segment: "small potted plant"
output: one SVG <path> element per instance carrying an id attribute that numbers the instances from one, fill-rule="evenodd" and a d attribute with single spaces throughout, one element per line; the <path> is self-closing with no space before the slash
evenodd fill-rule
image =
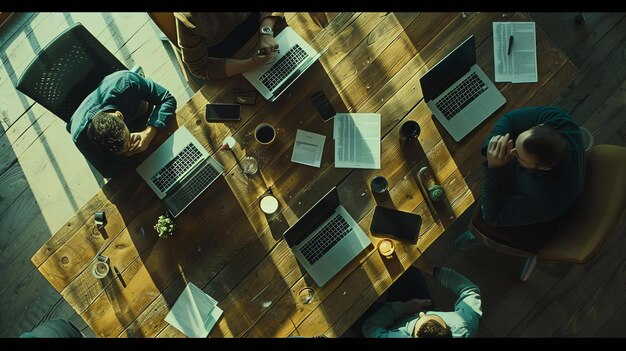
<path id="1" fill-rule="evenodd" d="M 172 218 L 168 216 L 160 215 L 154 227 L 157 232 L 159 237 L 163 238 L 167 238 L 173 235 L 176 225 Z"/>

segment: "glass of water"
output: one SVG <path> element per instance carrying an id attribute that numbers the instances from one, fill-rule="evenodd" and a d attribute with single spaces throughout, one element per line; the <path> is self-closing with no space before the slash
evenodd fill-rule
<path id="1" fill-rule="evenodd" d="M 258 164 L 257 160 L 253 157 L 249 156 L 247 156 L 242 159 L 241 164 L 242 169 L 245 174 L 251 175 L 255 174 L 258 170 Z"/>
<path id="2" fill-rule="evenodd" d="M 299 293 L 298 298 L 299 303 L 304 304 L 309 304 L 313 301 L 314 295 L 314 290 L 311 288 L 307 287 L 302 289 Z"/>

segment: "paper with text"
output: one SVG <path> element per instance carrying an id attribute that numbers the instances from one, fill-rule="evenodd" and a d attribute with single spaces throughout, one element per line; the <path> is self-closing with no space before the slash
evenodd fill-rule
<path id="1" fill-rule="evenodd" d="M 291 161 L 297 163 L 316 167 L 320 167 L 325 139 L 324 135 L 314 133 L 298 129 L 296 135 Z"/>
<path id="2" fill-rule="evenodd" d="M 536 43 L 535 22 L 493 22 L 494 63 L 495 67 L 495 82 L 502 82 L 523 83 L 538 82 L 536 51 Z"/>
<path id="3" fill-rule="evenodd" d="M 381 149 L 381 118 L 380 114 L 374 113 L 337 113 L 334 119 L 335 157 L 335 168 L 351 168 L 380 169 Z"/>
<path id="4" fill-rule="evenodd" d="M 188 283 L 186 287 L 178 298 L 164 320 L 189 337 L 206 337 L 221 316 L 223 312 L 217 305 L 217 301 L 204 292 L 192 283 Z"/>

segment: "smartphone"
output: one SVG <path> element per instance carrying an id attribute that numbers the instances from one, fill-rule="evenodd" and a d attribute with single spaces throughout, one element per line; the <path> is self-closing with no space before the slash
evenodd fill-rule
<path id="1" fill-rule="evenodd" d="M 208 122 L 227 122 L 240 121 L 241 110 L 241 106 L 239 104 L 229 103 L 210 103 L 206 105 L 205 117 Z"/>
<path id="2" fill-rule="evenodd" d="M 326 122 L 333 118 L 336 114 L 335 110 L 326 96 L 323 91 L 318 91 L 312 95 L 311 98 L 312 103 L 314 104 L 323 121 Z"/>
<path id="3" fill-rule="evenodd" d="M 413 213 L 405 212 L 380 206 L 376 206 L 373 218 L 371 223 L 370 230 L 373 236 L 380 237 L 390 237 L 397 240 L 413 244 L 416 244 L 418 239 L 422 220 L 421 216 Z"/>

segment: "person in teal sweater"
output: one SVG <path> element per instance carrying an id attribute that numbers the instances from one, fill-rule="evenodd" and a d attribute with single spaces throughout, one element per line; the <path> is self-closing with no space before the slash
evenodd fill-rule
<path id="1" fill-rule="evenodd" d="M 104 78 L 96 89 L 87 96 L 74 113 L 66 127 L 78 149 L 84 156 L 100 173 L 103 177 L 110 178 L 118 174 L 132 164 L 130 156 L 145 151 L 158 131 L 165 129 L 168 122 L 175 115 L 176 101 L 167 89 L 148 78 L 127 70 L 122 70 L 110 74 Z"/>
<path id="2" fill-rule="evenodd" d="M 481 153 L 488 158 L 482 165 L 484 178 L 480 203 L 481 216 L 475 216 L 476 220 L 483 221 L 483 227 L 514 227 L 530 229 L 513 232 L 507 239 L 507 244 L 523 248 L 536 249 L 539 241 L 544 241 L 550 233 L 536 235 L 528 242 L 528 238 L 519 238 L 525 232 L 529 233 L 532 225 L 552 221 L 563 215 L 575 202 L 582 190 L 585 173 L 585 151 L 579 126 L 572 117 L 558 108 L 548 106 L 524 108 L 506 113 L 498 121 L 482 145 Z M 454 244 L 459 248 L 464 248 L 477 241 L 470 232 L 465 232 Z M 506 236 L 506 229 L 498 231 L 493 231 Z"/>
<path id="3" fill-rule="evenodd" d="M 430 265 L 420 268 L 430 274 L 443 286 L 453 291 L 458 297 L 452 312 L 445 312 L 437 310 L 426 310 L 431 304 L 431 299 L 413 299 L 405 301 L 397 301 L 387 302 L 364 322 L 362 329 L 364 337 L 373 338 L 448 337 L 459 338 L 475 337 L 478 331 L 479 320 L 482 315 L 480 291 L 478 287 L 465 277 L 448 267 L 436 267 Z"/>

